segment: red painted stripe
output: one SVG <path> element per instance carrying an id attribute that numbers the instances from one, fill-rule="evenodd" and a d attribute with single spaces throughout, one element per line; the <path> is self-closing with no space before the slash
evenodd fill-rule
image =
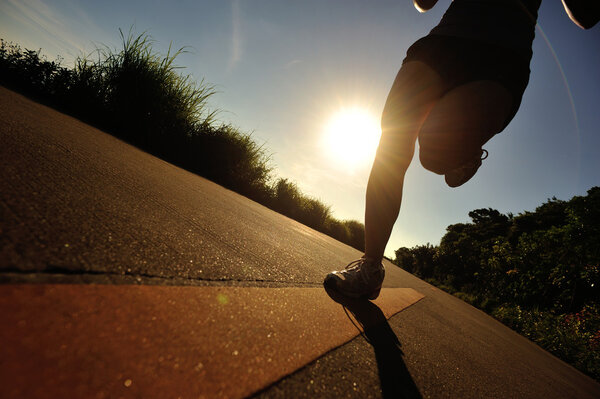
<path id="1" fill-rule="evenodd" d="M 0 312 L 3 327 L 0 331 L 0 385 L 5 397 L 34 398 L 60 397 L 81 398 L 152 397 L 238 398 L 246 396 L 268 385 L 356 336 L 358 332 L 340 305 L 332 300 L 322 288 L 274 288 L 77 285 L 0 285 Z M 376 304 L 387 318 L 421 299 L 422 295 L 411 289 L 384 289 Z"/>

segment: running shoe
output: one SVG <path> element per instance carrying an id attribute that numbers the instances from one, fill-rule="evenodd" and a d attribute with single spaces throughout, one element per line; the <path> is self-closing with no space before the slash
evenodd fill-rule
<path id="1" fill-rule="evenodd" d="M 324 281 L 324 286 L 334 290 L 345 296 L 353 298 L 366 298 L 373 300 L 377 298 L 380 292 L 385 273 L 382 263 L 378 263 L 363 257 L 352 262 L 346 266 L 344 270 L 331 272 L 326 277 Z"/>
<path id="2" fill-rule="evenodd" d="M 471 179 L 475 174 L 481 165 L 483 160 L 487 158 L 488 154 L 488 150 L 481 149 L 477 156 L 461 166 L 457 168 L 452 170 L 445 174 L 445 180 L 448 186 L 453 187 L 458 187 L 462 185 Z"/>

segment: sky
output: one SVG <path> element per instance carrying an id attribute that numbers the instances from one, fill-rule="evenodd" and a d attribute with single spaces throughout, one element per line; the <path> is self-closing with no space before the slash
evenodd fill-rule
<path id="1" fill-rule="evenodd" d="M 0 0 L 0 37 L 29 49 L 40 49 L 51 61 L 60 55 L 68 67 L 78 55 L 90 54 L 99 46 L 120 47 L 119 29 L 149 34 L 155 41 L 155 49 L 164 54 L 171 43 L 174 48 L 186 47 L 188 51 L 176 59 L 183 72 L 214 86 L 219 92 L 208 101 L 211 108 L 220 110 L 219 120 L 252 135 L 270 153 L 275 174 L 295 181 L 303 192 L 331 206 L 334 217 L 363 221 L 365 189 L 374 151 L 364 144 L 365 151 L 342 159 L 325 139 L 336 115 L 342 110 L 359 109 L 377 124 L 389 90 L 409 46 L 436 26 L 451 0 L 442 0 L 430 11 L 420 15 L 409 0 L 198 0 L 190 1 Z M 449 224 L 469 221 L 468 211 L 491 207 L 505 213 L 531 211 L 551 197 L 566 200 L 600 184 L 600 26 L 585 31 L 572 23 L 564 11 L 560 0 L 544 0 L 540 9 L 529 82 L 519 112 L 510 125 L 484 146 L 490 153 L 475 177 L 455 190 L 446 186 L 442 177 L 425 170 L 415 158 L 405 178 L 403 205 L 385 253 L 390 257 L 398 247 L 439 243 Z M 338 145 L 351 141 L 347 135 Z"/>

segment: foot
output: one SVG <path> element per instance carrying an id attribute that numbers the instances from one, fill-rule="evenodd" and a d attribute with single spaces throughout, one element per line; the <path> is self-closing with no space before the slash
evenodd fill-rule
<path id="1" fill-rule="evenodd" d="M 445 180 L 448 186 L 453 187 L 457 187 L 462 185 L 472 178 L 475 174 L 481 165 L 483 160 L 487 158 L 488 154 L 487 150 L 481 149 L 476 156 L 464 164 L 457 168 L 452 170 L 445 174 Z"/>
<path id="2" fill-rule="evenodd" d="M 375 262 L 364 257 L 348 264 L 344 270 L 331 272 L 326 277 L 323 284 L 328 288 L 332 289 L 348 297 L 355 298 L 367 298 L 371 300 L 376 299 L 379 295 L 385 274 L 384 268 L 381 262 Z"/>

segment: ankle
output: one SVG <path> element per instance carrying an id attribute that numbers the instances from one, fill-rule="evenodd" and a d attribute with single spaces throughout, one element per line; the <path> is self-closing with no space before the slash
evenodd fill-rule
<path id="1" fill-rule="evenodd" d="M 378 258 L 376 258 L 368 256 L 366 254 L 361 257 L 365 260 L 365 264 L 369 266 L 376 266 L 382 264 L 382 257 Z"/>

